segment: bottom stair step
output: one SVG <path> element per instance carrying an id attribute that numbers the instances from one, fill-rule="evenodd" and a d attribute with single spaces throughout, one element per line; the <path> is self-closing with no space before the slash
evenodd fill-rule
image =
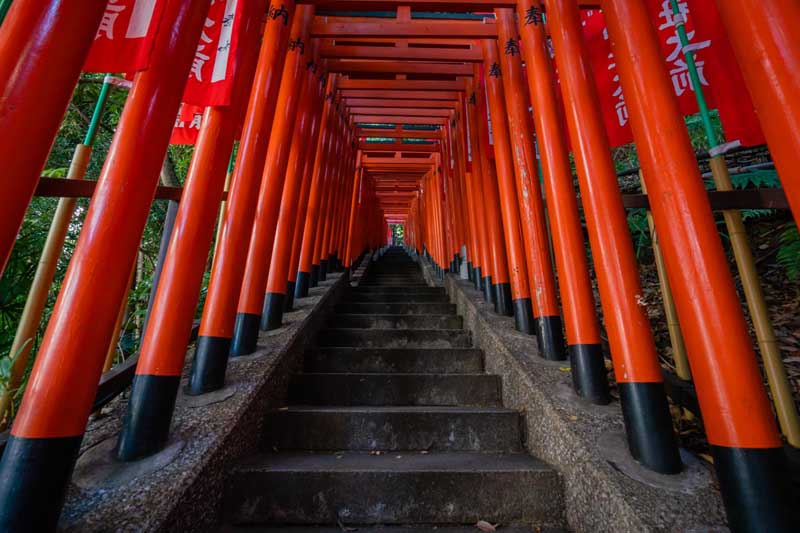
<path id="1" fill-rule="evenodd" d="M 295 406 L 271 411 L 266 418 L 265 444 L 267 449 L 292 450 L 405 451 L 411 450 L 475 452 L 521 452 L 520 416 L 517 411 L 499 408 L 429 407 L 315 407 Z"/>
<path id="2" fill-rule="evenodd" d="M 362 526 L 347 524 L 341 526 L 333 527 L 308 527 L 304 526 L 274 527 L 250 526 L 226 526 L 221 529 L 220 533 L 342 533 L 348 531 L 356 531 L 360 533 L 473 533 L 481 531 L 476 526 L 438 526 L 434 525 L 416 526 Z M 566 533 L 566 529 L 547 527 L 505 527 L 501 525 L 496 529 L 502 533 Z"/>
<path id="3" fill-rule="evenodd" d="M 233 472 L 229 481 L 225 505 L 227 524 L 271 524 L 304 525 L 327 524 L 473 524 L 480 520 L 511 525 L 563 526 L 564 515 L 561 482 L 557 473 L 547 465 L 525 454 L 433 453 L 426 454 L 396 452 L 378 455 L 366 453 L 341 452 L 337 453 L 281 453 L 257 456 L 239 465 Z"/>

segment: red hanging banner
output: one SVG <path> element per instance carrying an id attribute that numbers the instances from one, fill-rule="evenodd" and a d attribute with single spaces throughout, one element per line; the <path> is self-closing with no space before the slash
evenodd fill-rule
<path id="1" fill-rule="evenodd" d="M 727 141 L 738 141 L 745 146 L 765 143 L 750 99 L 723 28 L 714 2 L 691 0 L 679 1 L 681 16 L 674 15 L 670 0 L 646 0 L 654 25 L 658 32 L 668 71 L 682 111 L 687 116 L 698 112 L 697 102 L 680 40 L 676 32 L 677 25 L 684 20 L 690 47 L 694 53 L 700 81 L 710 108 L 718 108 Z M 587 10 L 582 13 L 584 33 L 591 58 L 593 72 L 598 89 L 602 111 L 611 146 L 616 147 L 633 141 L 627 106 L 616 68 L 616 61 L 601 10 Z"/>
<path id="2" fill-rule="evenodd" d="M 148 67 L 154 39 L 158 29 L 166 0 L 108 0 L 107 6 L 90 52 L 83 68 L 84 71 L 97 72 L 132 73 Z"/>
<path id="3" fill-rule="evenodd" d="M 240 37 L 243 14 L 248 0 L 213 0 L 200 39 L 185 90 L 183 101 L 192 105 L 213 106 L 230 104 L 232 91 L 232 76 L 235 53 Z M 250 1 L 252 8 L 262 3 Z"/>
<path id="4" fill-rule="evenodd" d="M 178 115 L 176 119 L 173 131 L 170 140 L 170 144 L 179 145 L 192 145 L 196 144 L 202 124 L 204 111 L 204 107 L 185 104 L 182 104 Z"/>

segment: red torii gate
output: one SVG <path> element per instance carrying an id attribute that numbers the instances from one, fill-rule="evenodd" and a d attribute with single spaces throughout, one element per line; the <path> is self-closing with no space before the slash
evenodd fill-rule
<path id="1" fill-rule="evenodd" d="M 593 304 L 583 248 L 566 147 L 567 134 L 574 152 L 582 199 L 632 454 L 645 466 L 666 474 L 680 469 L 652 335 L 636 296 L 641 292 L 615 175 L 580 32 L 579 8 L 603 8 L 615 46 L 655 219 L 730 520 L 740 529 L 782 529 L 780 440 L 711 211 L 643 3 L 631 0 L 461 1 L 318 0 L 297 7 L 289 0 L 291 28 L 268 22 L 253 83 L 242 66 L 236 82 L 241 96 L 253 85 L 222 239 L 217 255 L 192 376 L 192 391 L 202 393 L 221 387 L 231 343 L 237 356 L 249 352 L 260 320 L 269 328 L 279 321 L 294 274 L 299 288 L 338 265 L 349 268 L 362 249 L 379 246 L 386 235 L 379 221 L 400 220 L 409 225 L 409 245 L 427 252 L 440 270 L 456 270 L 466 248 L 473 277 L 502 314 L 514 311 L 519 330 L 536 332 L 544 354 L 559 359 L 561 328 L 528 120 L 528 99 L 535 104 L 534 125 L 539 143 L 569 349 L 578 393 L 599 404 L 608 400 Z M 0 469 L 0 524 L 10 530 L 31 526 L 49 529 L 55 525 L 149 206 L 174 117 L 209 0 L 168 2 L 164 22 L 174 30 L 156 40 L 151 67 L 137 75 L 18 415 Z M 0 132 L 7 136 L 0 157 L 8 165 L 1 187 L 8 206 L 0 220 L 0 252 L 4 266 L 103 12 L 104 3 L 15 1 L 0 31 Z M 181 206 L 180 223 L 154 303 L 154 318 L 148 328 L 119 449 L 120 460 L 130 460 L 159 450 L 167 439 L 193 307 L 212 232 L 208 211 L 218 201 L 237 111 L 209 110 Z M 719 8 L 758 111 L 794 214 L 800 213 L 800 184 L 787 178 L 800 162 L 800 42 L 789 37 L 800 18 L 800 6 L 793 0 L 718 0 Z M 523 21 L 529 9 L 546 9 L 566 108 L 567 132 L 558 118 L 551 62 L 545 48 L 544 22 L 515 27 L 513 8 Z M 309 51 L 329 73 L 329 100 L 296 54 L 285 56 L 289 40 L 310 42 Z M 411 10 L 495 11 L 497 21 L 419 21 L 410 19 Z M 398 20 L 371 21 L 345 17 L 314 17 L 314 9 L 398 9 Z M 372 157 L 368 137 L 435 139 L 435 145 L 392 145 L 395 158 Z M 363 46 L 388 40 L 469 41 L 467 48 Z M 503 56 L 496 43 L 518 35 L 528 64 L 528 80 L 522 78 L 519 56 Z M 494 129 L 494 161 L 484 152 L 489 135 L 483 109 L 487 100 Z M 402 128 L 406 125 L 437 125 L 433 132 Z"/>

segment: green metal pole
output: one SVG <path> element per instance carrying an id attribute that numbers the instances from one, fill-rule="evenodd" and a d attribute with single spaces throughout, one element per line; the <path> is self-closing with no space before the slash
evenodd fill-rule
<path id="1" fill-rule="evenodd" d="M 93 146 L 96 137 L 97 131 L 105 109 L 112 84 L 109 81 L 108 74 L 101 88 L 89 126 L 84 139 L 84 144 L 88 146 Z"/>
<path id="2" fill-rule="evenodd" d="M 689 73 L 694 89 L 702 122 L 710 145 L 712 149 L 718 146 L 717 138 L 713 126 L 711 119 L 710 111 L 705 97 L 695 59 L 693 51 L 684 51 Z M 686 30 L 683 23 L 677 24 L 677 31 L 681 44 L 684 49 L 690 44 Z M 671 0 L 672 9 L 675 15 L 682 15 L 677 0 Z"/>
<path id="3" fill-rule="evenodd" d="M 730 238 L 733 251 L 757 339 L 774 404 L 781 429 L 790 445 L 800 448 L 800 421 L 786 373 L 766 305 L 748 238 L 741 214 L 738 210 L 725 210 L 723 214 Z M 693 52 L 685 48 L 690 44 L 684 24 L 680 21 L 677 25 L 677 31 L 684 53 L 702 121 L 712 152 L 719 146 L 713 127 L 707 102 L 703 90 Z M 733 190 L 728 167 L 723 154 L 712 155 L 710 162 L 713 177 L 717 190 Z M 681 15 L 678 0 L 671 0 L 672 10 L 675 15 Z"/>
<path id="4" fill-rule="evenodd" d="M 12 0 L 0 0 L 0 25 L 1 25 L 5 18 L 12 3 Z"/>

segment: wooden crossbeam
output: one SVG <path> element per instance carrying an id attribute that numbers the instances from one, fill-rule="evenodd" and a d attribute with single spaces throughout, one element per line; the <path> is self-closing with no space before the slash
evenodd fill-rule
<path id="1" fill-rule="evenodd" d="M 418 109 L 396 108 L 366 107 L 351 107 L 350 112 L 354 115 L 373 115 L 391 117 L 397 116 L 418 117 L 449 117 L 452 111 L 445 109 Z"/>
<path id="2" fill-rule="evenodd" d="M 434 100 L 414 100 L 392 99 L 345 98 L 344 105 L 351 108 L 362 107 L 374 107 L 422 109 L 457 109 L 458 103 L 454 101 Z"/>
<path id="3" fill-rule="evenodd" d="M 415 125 L 446 125 L 449 119 L 433 117 L 432 118 L 411 116 L 394 116 L 372 115 L 352 115 L 353 122 L 357 124 L 392 124 Z"/>
<path id="4" fill-rule="evenodd" d="M 343 11 L 392 11 L 403 6 L 409 6 L 413 12 L 443 12 L 456 13 L 489 12 L 497 8 L 516 8 L 516 0 L 300 0 L 297 4 L 313 4 L 320 10 Z M 577 0 L 579 7 L 586 9 L 600 7 L 600 0 Z"/>
<path id="5" fill-rule="evenodd" d="M 358 148 L 364 152 L 401 152 L 432 153 L 437 152 L 441 149 L 438 145 L 426 144 L 414 144 L 392 143 L 374 143 L 360 142 Z"/>
<path id="6" fill-rule="evenodd" d="M 370 89 L 342 89 L 340 94 L 345 98 L 362 98 L 385 99 L 424 100 L 446 100 L 453 101 L 458 99 L 459 93 L 455 91 L 437 91 L 415 90 L 392 90 Z M 341 90 L 341 85 L 336 86 Z"/>
<path id="7" fill-rule="evenodd" d="M 460 13 L 465 12 L 489 12 L 496 8 L 515 8 L 516 0 L 408 0 L 404 1 L 396 0 L 301 0 L 298 4 L 313 4 L 320 10 L 343 11 L 389 11 L 394 10 L 401 6 L 410 6 L 413 11 L 430 11 Z"/>
<path id="8" fill-rule="evenodd" d="M 364 128 L 356 128 L 356 137 L 402 138 L 417 139 L 425 139 L 436 140 L 441 139 L 442 135 L 441 130 L 403 130 L 398 128 L 392 129 Z"/>
<path id="9" fill-rule="evenodd" d="M 327 61 L 326 68 L 329 72 L 344 73 L 372 73 L 395 74 L 415 74 L 457 76 L 472 76 L 474 70 L 470 64 L 450 64 L 423 62 L 389 61 L 377 60 L 345 60 L 333 59 Z"/>
<path id="10" fill-rule="evenodd" d="M 312 24 L 310 29 L 311 37 L 320 38 L 341 38 L 357 36 L 367 37 L 397 38 L 402 39 L 416 37 L 423 37 L 427 39 L 443 38 L 492 39 L 497 37 L 496 25 L 493 20 L 471 21 L 451 20 L 447 21 L 435 20 L 419 20 L 408 22 L 401 22 L 390 20 L 384 20 L 377 22 L 364 22 L 360 21 L 344 22 L 327 22 L 324 17 L 317 17 Z"/>
<path id="11" fill-rule="evenodd" d="M 480 49 L 439 48 L 379 46 L 335 46 L 331 44 L 323 44 L 320 48 L 321 57 L 331 59 L 375 59 L 425 61 L 445 61 L 474 63 L 482 61 L 482 54 Z"/>
<path id="12" fill-rule="evenodd" d="M 337 87 L 342 90 L 353 89 L 366 89 L 382 91 L 382 90 L 395 91 L 431 91 L 429 92 L 444 91 L 450 92 L 457 91 L 463 91 L 466 83 L 462 80 L 449 81 L 429 80 L 380 80 L 342 79 L 337 83 Z M 428 94 L 427 99 L 434 97 Z"/>
<path id="13" fill-rule="evenodd" d="M 409 166 L 416 165 L 423 165 L 428 166 L 434 162 L 434 158 L 432 156 L 421 158 L 392 158 L 376 157 L 364 156 L 362 159 L 362 164 L 375 166 L 382 165 L 388 165 L 393 166 L 399 164 L 408 164 Z"/>

